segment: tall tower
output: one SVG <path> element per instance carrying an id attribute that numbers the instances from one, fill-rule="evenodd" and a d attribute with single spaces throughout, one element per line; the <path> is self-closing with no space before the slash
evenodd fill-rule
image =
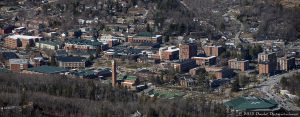
<path id="1" fill-rule="evenodd" d="M 184 44 L 179 44 L 179 50 L 180 48 L 179 57 L 181 60 L 191 59 L 190 58 L 197 55 L 197 45 L 193 43 L 182 43 Z"/>
<path id="2" fill-rule="evenodd" d="M 112 79 L 111 83 L 112 81 L 112 86 L 115 87 L 116 83 L 116 76 L 117 78 L 116 74 L 117 76 L 116 71 L 116 64 L 115 60 L 110 61 L 112 62 Z"/>

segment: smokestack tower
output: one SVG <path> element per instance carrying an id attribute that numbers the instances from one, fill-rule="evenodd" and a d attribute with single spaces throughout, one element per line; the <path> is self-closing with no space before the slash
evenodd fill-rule
<path id="1" fill-rule="evenodd" d="M 112 86 L 115 87 L 116 83 L 116 76 L 117 78 L 116 74 L 117 76 L 116 69 L 116 64 L 115 60 L 110 61 L 112 62 L 112 79 L 111 83 L 112 81 Z"/>

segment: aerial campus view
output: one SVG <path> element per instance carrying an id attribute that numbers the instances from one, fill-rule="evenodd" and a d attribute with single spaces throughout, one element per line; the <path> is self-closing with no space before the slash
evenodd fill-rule
<path id="1" fill-rule="evenodd" d="M 242 117 L 253 116 L 300 117 L 300 0 L 0 0 L 0 117 Z"/>

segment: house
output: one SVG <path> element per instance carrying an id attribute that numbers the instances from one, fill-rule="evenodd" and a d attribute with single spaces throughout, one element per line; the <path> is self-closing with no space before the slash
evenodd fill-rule
<path id="1" fill-rule="evenodd" d="M 63 56 L 59 56 L 55 59 L 57 59 L 59 67 L 68 68 L 73 68 L 71 69 L 78 68 L 85 68 L 86 66 L 86 62 L 84 58 L 80 57 Z"/>

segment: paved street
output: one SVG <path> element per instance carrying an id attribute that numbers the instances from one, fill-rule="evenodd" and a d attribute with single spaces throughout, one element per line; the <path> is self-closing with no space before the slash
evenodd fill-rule
<path id="1" fill-rule="evenodd" d="M 266 81 L 263 82 L 257 86 L 257 90 L 262 92 L 270 99 L 274 99 L 277 103 L 278 101 L 279 105 L 289 111 L 295 111 L 300 110 L 300 109 L 294 102 L 289 99 L 288 99 L 285 97 L 280 96 L 273 91 L 272 90 L 272 86 L 279 84 L 282 77 L 287 77 L 297 72 L 300 72 L 299 68 L 298 70 L 294 70 L 287 73 L 282 74 L 275 76 L 270 77 L 270 79 Z"/>

